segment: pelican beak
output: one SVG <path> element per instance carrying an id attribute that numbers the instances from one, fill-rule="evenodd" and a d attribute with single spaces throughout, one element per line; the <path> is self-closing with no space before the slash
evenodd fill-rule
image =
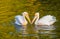
<path id="1" fill-rule="evenodd" d="M 35 16 L 33 20 L 32 19 L 32 24 L 33 24 L 37 17 Z"/>
<path id="2" fill-rule="evenodd" d="M 26 17 L 30 24 L 31 24 L 30 17 L 29 19 L 29 15 L 26 15 Z"/>

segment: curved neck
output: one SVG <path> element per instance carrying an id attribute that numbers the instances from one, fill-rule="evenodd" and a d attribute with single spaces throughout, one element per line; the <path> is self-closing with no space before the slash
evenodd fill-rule
<path id="1" fill-rule="evenodd" d="M 23 15 L 23 18 L 25 22 L 27 22 L 25 18 L 25 15 Z"/>
<path id="2" fill-rule="evenodd" d="M 35 24 L 38 22 L 39 18 L 39 15 L 36 19 Z"/>
<path id="3" fill-rule="evenodd" d="M 25 20 L 25 15 L 23 15 L 23 16 Z"/>

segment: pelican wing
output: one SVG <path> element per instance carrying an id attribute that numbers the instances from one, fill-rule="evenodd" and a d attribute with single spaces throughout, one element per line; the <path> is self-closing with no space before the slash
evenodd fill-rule
<path id="1" fill-rule="evenodd" d="M 16 21 L 18 24 L 22 24 L 27 23 L 26 19 L 22 16 L 19 15 L 15 17 Z"/>
<path id="2" fill-rule="evenodd" d="M 45 25 L 50 25 L 54 23 L 55 21 L 56 23 L 56 18 L 54 16 L 48 15 L 46 16 L 45 16 L 40 19 L 39 19 L 38 23 L 41 23 Z"/>

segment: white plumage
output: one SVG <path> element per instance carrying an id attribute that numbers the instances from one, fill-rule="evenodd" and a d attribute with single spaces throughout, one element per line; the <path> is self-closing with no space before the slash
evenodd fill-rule
<path id="1" fill-rule="evenodd" d="M 20 25 L 27 25 L 28 22 L 27 21 L 25 18 L 26 17 L 30 23 L 30 20 L 27 12 L 23 12 L 22 15 L 24 16 L 19 15 L 15 16 L 15 24 Z"/>
<path id="2" fill-rule="evenodd" d="M 39 19 L 39 13 L 36 13 L 34 18 L 32 22 L 33 24 L 34 20 L 36 20 L 35 23 L 35 25 L 51 25 L 55 23 L 56 21 L 56 17 L 49 15 L 47 15 Z"/>
<path id="3" fill-rule="evenodd" d="M 21 24 L 26 23 L 27 24 L 26 18 L 25 20 L 23 16 L 17 15 L 15 18 L 16 22 L 15 23 L 19 25 L 23 25 Z"/>

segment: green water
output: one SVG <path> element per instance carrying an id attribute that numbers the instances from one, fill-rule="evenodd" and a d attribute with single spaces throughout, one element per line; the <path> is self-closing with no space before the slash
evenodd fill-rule
<path id="1" fill-rule="evenodd" d="M 21 0 L 0 0 L 0 39 L 60 39 L 60 0 L 23 0 L 25 1 Z M 40 18 L 46 15 L 50 15 L 48 14 L 55 16 L 57 20 L 57 21 L 58 22 L 54 23 L 54 27 L 57 29 L 51 31 L 50 29 L 49 31 L 43 30 L 39 30 L 39 32 L 49 32 L 48 34 L 44 33 L 46 34 L 36 33 L 38 32 L 34 29 L 35 25 L 34 24 L 32 25 L 28 23 L 26 32 L 29 34 L 25 35 L 18 35 L 21 33 L 16 33 L 16 31 L 14 27 L 14 19 L 16 18 L 13 18 L 17 15 L 21 15 L 22 11 L 23 12 L 26 11 L 30 14 L 29 15 L 31 20 L 33 19 L 35 13 L 38 12 L 40 13 Z M 53 33 L 54 34 L 50 34 L 50 32 Z"/>

